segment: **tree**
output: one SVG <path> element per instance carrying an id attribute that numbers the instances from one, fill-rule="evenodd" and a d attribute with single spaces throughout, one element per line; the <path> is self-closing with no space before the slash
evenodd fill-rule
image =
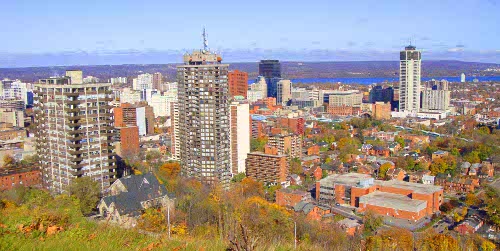
<path id="1" fill-rule="evenodd" d="M 420 241 L 420 245 L 421 250 L 428 251 L 456 251 L 460 250 L 460 247 L 458 241 L 450 235 L 440 234 L 430 234 L 424 238 Z"/>
<path id="2" fill-rule="evenodd" d="M 264 151 L 264 148 L 268 141 L 266 137 L 262 137 L 255 139 L 251 139 L 251 151 Z"/>
<path id="3" fill-rule="evenodd" d="M 473 151 L 469 153 L 464 156 L 464 160 L 471 163 L 479 163 L 481 160 L 479 156 L 479 152 L 475 151 Z"/>
<path id="4" fill-rule="evenodd" d="M 165 221 L 166 223 L 165 215 L 159 210 L 155 208 L 149 208 L 145 210 L 145 211 L 141 216 L 138 221 L 138 227 L 146 231 L 155 232 L 160 232 L 165 230 L 166 226 Z"/>
<path id="5" fill-rule="evenodd" d="M 481 204 L 481 200 L 473 193 L 467 193 L 465 201 L 466 205 L 471 206 L 479 206 Z"/>
<path id="6" fill-rule="evenodd" d="M 369 234 L 377 230 L 377 228 L 381 226 L 383 224 L 383 220 L 382 217 L 378 216 L 373 212 L 371 211 L 367 211 L 364 216 L 363 219 L 364 225 L 364 229 L 365 233 Z"/>
<path id="7" fill-rule="evenodd" d="M 15 166 L 16 165 L 16 161 L 14 157 L 12 155 L 8 154 L 6 155 L 4 155 L 3 160 L 4 165 L 2 166 L 5 168 L 11 168 Z"/>
<path id="8" fill-rule="evenodd" d="M 164 164 L 159 168 L 160 174 L 164 175 L 167 179 L 172 179 L 176 178 L 179 174 L 181 170 L 180 164 L 177 162 L 170 162 Z"/>
<path id="9" fill-rule="evenodd" d="M 290 164 L 290 169 L 289 169 L 291 174 L 295 174 L 299 175 L 303 173 L 301 161 L 298 157 L 291 159 Z"/>
<path id="10" fill-rule="evenodd" d="M 400 136 L 396 136 L 395 138 L 395 142 L 399 143 L 402 149 L 403 148 L 405 147 L 405 140 Z"/>
<path id="11" fill-rule="evenodd" d="M 246 175 L 243 171 L 242 173 L 239 173 L 233 176 L 233 179 L 232 177 L 231 182 L 237 182 L 235 183 L 241 182 L 245 177 L 246 179 Z"/>
<path id="12" fill-rule="evenodd" d="M 414 240 L 412 233 L 407 230 L 398 228 L 392 228 L 390 229 L 381 231 L 381 232 L 374 236 L 367 237 L 367 245 L 366 243 L 367 250 L 394 250 L 409 251 L 413 250 L 413 246 Z"/>
<path id="13" fill-rule="evenodd" d="M 99 200 L 100 194 L 100 186 L 97 182 L 93 180 L 88 175 L 83 177 L 77 178 L 71 181 L 69 188 L 70 195 L 76 197 L 79 201 L 81 212 L 86 215 L 92 212 L 96 207 Z"/>
<path id="14" fill-rule="evenodd" d="M 379 169 L 379 173 L 378 177 L 381 179 L 385 179 L 387 178 L 386 176 L 387 172 L 391 167 L 392 169 L 392 164 L 388 162 L 383 164 L 382 164 Z"/>

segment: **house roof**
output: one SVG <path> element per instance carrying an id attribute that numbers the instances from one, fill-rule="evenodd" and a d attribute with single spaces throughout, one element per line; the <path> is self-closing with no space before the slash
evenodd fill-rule
<path id="1" fill-rule="evenodd" d="M 161 185 L 156 177 L 151 173 L 147 173 L 143 175 L 133 175 L 118 179 L 116 182 L 121 182 L 127 191 L 117 195 L 104 197 L 102 200 L 108 205 L 114 203 L 120 214 L 124 214 L 137 215 L 142 208 L 141 202 L 155 199 L 166 196 L 171 197 L 174 197 L 168 194 L 165 186 Z"/>

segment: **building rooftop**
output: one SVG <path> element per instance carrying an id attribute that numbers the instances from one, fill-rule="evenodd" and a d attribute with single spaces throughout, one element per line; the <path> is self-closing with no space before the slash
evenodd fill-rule
<path id="1" fill-rule="evenodd" d="M 431 194 L 439 191 L 443 189 L 441 186 L 429 185 L 417 183 L 401 181 L 397 180 L 389 180 L 391 181 L 386 181 L 382 182 L 381 186 L 392 187 L 402 189 L 410 190 L 416 193 L 423 194 Z"/>
<path id="2" fill-rule="evenodd" d="M 414 212 L 419 212 L 427 207 L 427 202 L 422 200 L 415 200 L 403 195 L 376 191 L 374 192 L 360 197 L 359 202 L 365 204 L 377 206 L 379 207 L 390 208 L 403 211 Z"/>
<path id="3" fill-rule="evenodd" d="M 366 174 L 354 173 L 347 173 L 345 174 L 334 174 L 320 180 L 320 184 L 329 184 L 331 183 L 348 185 L 353 186 L 357 186 L 360 182 L 361 181 L 372 179 L 371 175 Z"/>

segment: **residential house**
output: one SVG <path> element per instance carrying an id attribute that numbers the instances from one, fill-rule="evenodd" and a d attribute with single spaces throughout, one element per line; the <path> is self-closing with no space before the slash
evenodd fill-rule
<path id="1" fill-rule="evenodd" d="M 347 218 L 344 219 L 337 222 L 337 223 L 349 236 L 353 236 L 357 233 L 360 233 L 363 229 L 363 227 L 364 225 L 356 220 Z"/>
<path id="2" fill-rule="evenodd" d="M 400 168 L 392 168 L 387 171 L 386 176 L 389 180 L 398 180 L 402 181 L 405 179 L 406 175 L 406 171 Z"/>
<path id="3" fill-rule="evenodd" d="M 161 185 L 156 177 L 151 172 L 143 175 L 133 175 L 118 179 L 109 188 L 109 195 L 101 199 L 98 205 L 99 214 L 109 220 L 125 227 L 132 227 L 136 226 L 138 217 L 142 214 L 145 209 L 152 208 L 157 208 L 163 210 L 174 207 L 173 200 L 173 195 L 169 195 L 164 185 Z"/>
<path id="4" fill-rule="evenodd" d="M 427 175 L 423 175 L 422 178 L 422 182 L 423 184 L 434 185 L 435 181 L 435 176 Z"/>
<path id="5" fill-rule="evenodd" d="M 292 208 L 300 202 L 302 201 L 306 202 L 310 202 L 311 200 L 311 194 L 308 192 L 297 190 L 288 189 L 284 188 L 286 189 L 281 189 L 276 191 L 276 204 L 288 208 Z"/>
<path id="6" fill-rule="evenodd" d="M 456 231 L 463 235 L 470 234 L 472 234 L 479 230 L 480 227 L 483 226 L 484 222 L 479 216 L 475 215 L 468 217 L 462 222 L 455 227 L 455 231 Z"/>
<path id="7" fill-rule="evenodd" d="M 297 212 L 301 212 L 305 214 L 307 219 L 316 220 L 321 220 L 322 217 L 327 214 L 331 213 L 331 211 L 329 207 L 321 206 L 316 205 L 311 202 L 309 202 L 301 201 L 294 206 L 294 211 Z"/>

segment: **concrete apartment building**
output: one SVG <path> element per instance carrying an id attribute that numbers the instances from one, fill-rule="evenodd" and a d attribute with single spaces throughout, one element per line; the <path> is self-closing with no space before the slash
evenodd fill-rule
<path id="1" fill-rule="evenodd" d="M 291 99 L 292 99 L 292 91 L 291 93 L 292 87 L 292 83 L 290 80 L 286 80 L 284 79 L 277 82 L 277 91 L 276 102 L 279 106 L 280 105 L 286 106 L 287 102 Z"/>
<path id="2" fill-rule="evenodd" d="M 420 107 L 421 69 L 421 52 L 417 50 L 415 46 L 409 46 L 405 47 L 405 50 L 400 52 L 400 67 L 399 100 L 399 111 L 404 112 L 411 114 L 419 113 Z"/>
<path id="3" fill-rule="evenodd" d="M 154 132 L 154 128 L 155 118 L 153 108 L 150 106 L 142 104 L 134 104 L 122 103 L 120 107 L 117 107 L 113 109 L 115 120 L 115 124 L 117 127 L 132 126 L 137 126 L 139 130 L 139 135 L 143 136 L 155 133 Z"/>
<path id="4" fill-rule="evenodd" d="M 444 80 L 438 81 L 433 79 L 433 80 L 427 82 L 424 86 L 422 93 L 422 112 L 445 112 L 449 111 L 450 101 L 450 95 L 451 91 L 448 88 L 448 81 Z"/>
<path id="5" fill-rule="evenodd" d="M 170 110 L 171 124 L 171 149 L 172 159 L 175 160 L 180 160 L 180 150 L 179 129 L 179 111 L 178 102 L 173 102 L 172 101 Z"/>
<path id="6" fill-rule="evenodd" d="M 116 162 L 112 144 L 113 130 L 113 116 L 111 112 L 112 107 L 110 103 L 112 99 L 111 83 L 95 83 L 83 84 L 81 71 L 66 71 L 66 76 L 41 79 L 35 86 L 35 121 L 37 125 L 36 136 L 37 155 L 41 157 L 40 164 L 42 170 L 44 186 L 54 192 L 59 193 L 67 192 L 72 180 L 79 177 L 88 176 L 100 184 L 102 191 L 105 191 L 116 178 Z"/>
<path id="7" fill-rule="evenodd" d="M 331 175 L 321 180 L 316 183 L 317 199 L 321 204 L 328 205 L 335 203 L 346 204 L 357 208 L 358 212 L 363 212 L 370 210 L 382 215 L 411 220 L 418 220 L 423 217 L 431 215 L 439 211 L 439 207 L 443 201 L 443 187 L 437 186 L 406 182 L 397 180 L 385 181 L 374 180 L 370 175 L 355 173 L 349 173 L 345 174 L 337 174 Z"/>
<path id="8" fill-rule="evenodd" d="M 269 135 L 268 139 L 267 146 L 271 148 L 276 148 L 277 154 L 282 155 L 286 155 L 290 158 L 302 158 L 302 139 L 301 135 L 291 133 L 287 134 L 288 133 L 281 132 L 281 133 Z"/>
<path id="9" fill-rule="evenodd" d="M 146 74 L 141 74 L 136 77 L 138 78 L 134 78 L 133 81 L 133 90 L 140 90 L 149 89 L 153 89 L 153 75 L 148 73 L 144 73 Z"/>
<path id="10" fill-rule="evenodd" d="M 180 142 L 178 151 L 183 173 L 189 177 L 193 177 L 205 184 L 222 184 L 224 188 L 228 186 L 231 175 L 230 114 L 229 89 L 227 77 L 229 64 L 221 64 L 221 56 L 209 51 L 205 40 L 204 50 L 197 50 L 190 54 L 185 54 L 183 58 L 184 64 L 177 66 L 179 130 L 178 128 Z"/>
<path id="11" fill-rule="evenodd" d="M 363 94 L 356 90 L 349 90 L 347 91 L 333 91 L 329 93 L 329 106 L 336 107 L 346 106 L 351 107 L 360 107 L 362 102 Z"/>
<path id="12" fill-rule="evenodd" d="M 158 72 L 157 72 L 153 74 L 152 79 L 152 89 L 159 89 L 163 82 L 163 77 L 162 73 Z"/>
<path id="13" fill-rule="evenodd" d="M 286 186 L 287 180 L 289 173 L 289 163 L 287 155 L 281 154 L 270 153 L 268 151 L 264 152 L 256 152 L 248 153 L 246 161 L 246 175 L 258 181 L 263 182 L 267 184 L 280 184 Z"/>
<path id="14" fill-rule="evenodd" d="M 229 92 L 231 96 L 231 97 L 238 96 L 242 96 L 246 99 L 247 98 L 248 84 L 248 73 L 237 70 L 233 70 L 235 71 L 230 71 L 228 74 Z"/>
<path id="15" fill-rule="evenodd" d="M 247 155 L 250 151 L 250 123 L 249 104 L 244 101 L 236 101 L 231 103 L 230 110 L 230 119 L 231 125 L 230 129 L 231 133 L 231 171 L 233 175 L 245 172 L 245 162 Z"/>

